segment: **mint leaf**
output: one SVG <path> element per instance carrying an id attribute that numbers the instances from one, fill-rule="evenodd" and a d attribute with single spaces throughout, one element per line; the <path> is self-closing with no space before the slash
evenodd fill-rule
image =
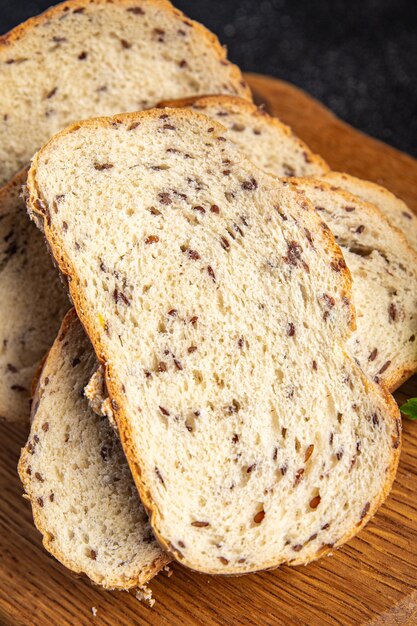
<path id="1" fill-rule="evenodd" d="M 403 404 L 400 408 L 401 413 L 405 415 L 408 419 L 415 420 L 417 420 L 417 398 L 410 398 L 407 402 Z"/>

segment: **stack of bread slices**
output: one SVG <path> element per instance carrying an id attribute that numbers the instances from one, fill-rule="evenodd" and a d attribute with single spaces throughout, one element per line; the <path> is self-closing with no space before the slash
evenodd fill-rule
<path id="1" fill-rule="evenodd" d="M 0 415 L 9 421 L 31 419 L 30 435 L 19 462 L 19 472 L 46 549 L 66 566 L 108 589 L 138 589 L 149 599 L 148 582 L 173 559 L 192 569 L 213 574 L 242 574 L 285 564 L 305 564 L 339 547 L 363 527 L 387 496 L 396 472 L 401 442 L 400 413 L 390 393 L 417 370 L 417 220 L 401 200 L 377 185 L 333 171 L 283 124 L 253 104 L 250 90 L 213 35 L 162 0 L 69 0 L 6 34 L 0 43 L 0 182 L 0 369 Z"/>

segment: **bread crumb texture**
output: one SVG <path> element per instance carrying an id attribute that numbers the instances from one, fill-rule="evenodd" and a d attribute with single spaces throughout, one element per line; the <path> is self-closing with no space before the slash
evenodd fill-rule
<path id="1" fill-rule="evenodd" d="M 314 205 L 319 214 L 331 229 L 342 251 L 353 278 L 353 301 L 356 311 L 356 331 L 349 340 L 347 346 L 350 353 L 366 373 L 378 382 L 382 382 L 392 391 L 417 370 L 417 254 L 411 247 L 400 230 L 394 227 L 378 208 L 349 193 L 339 190 L 324 182 L 307 179 L 292 180 L 297 188 L 303 190 Z"/>
<path id="2" fill-rule="evenodd" d="M 159 100 L 208 93 L 223 93 L 252 98 L 238 68 L 228 62 L 225 51 L 215 36 L 202 26 L 190 20 L 165 0 L 70 0 L 50 9 L 41 15 L 22 24 L 0 39 L 0 91 L 3 95 L 0 102 L 0 184 L 4 182 L 29 161 L 35 152 L 54 134 L 75 120 L 127 111 L 141 110 L 156 104 Z"/>
<path id="3" fill-rule="evenodd" d="M 152 111 L 77 124 L 52 140 L 35 158 L 28 178 L 31 211 L 43 217 L 46 236 L 62 269 L 70 275 L 71 296 L 106 370 L 107 384 L 121 439 L 144 504 L 150 509 L 152 526 L 162 544 L 185 565 L 210 573 L 243 573 L 287 563 L 306 563 L 336 548 L 361 528 L 387 494 L 395 472 L 400 444 L 400 416 L 390 395 L 366 378 L 344 350 L 354 324 L 350 273 L 328 227 L 301 191 L 262 172 L 249 162 L 225 136 L 226 128 L 191 110 Z"/>
<path id="4" fill-rule="evenodd" d="M 382 187 L 344 174 L 329 172 L 327 164 L 296 137 L 289 128 L 254 105 L 240 98 L 225 96 L 211 96 L 163 103 L 160 106 L 186 106 L 222 123 L 227 129 L 227 135 L 255 165 L 274 175 L 292 177 L 320 176 L 329 183 L 304 179 L 292 182 L 311 199 L 321 217 L 335 234 L 353 278 L 353 301 L 357 314 L 357 331 L 349 343 L 349 350 L 367 374 L 394 390 L 417 369 L 417 364 L 417 294 L 417 256 L 404 239 L 408 232 L 417 234 L 417 220 L 405 204 Z M 395 226 L 403 227 L 404 233 L 399 232 Z M 344 194 L 342 188 L 352 192 Z M 330 298 L 327 305 L 333 306 Z M 411 228 L 415 220 L 416 228 Z"/>
<path id="5" fill-rule="evenodd" d="M 57 334 L 61 320 L 69 307 L 68 297 L 50 257 L 47 252 L 42 234 L 28 218 L 24 201 L 21 197 L 22 185 L 26 179 L 26 171 L 22 171 L 0 191 L 0 375 L 0 417 L 9 421 L 27 420 L 30 412 L 31 383 L 37 366 L 46 353 Z"/>
<path id="6" fill-rule="evenodd" d="M 344 173 L 334 172 L 327 172 L 322 179 L 331 184 L 333 188 L 341 188 L 378 207 L 383 214 L 390 220 L 393 225 L 400 229 L 408 240 L 411 246 L 417 251 L 417 217 L 409 207 L 400 199 L 384 187 L 371 182 L 354 177 Z"/>
<path id="7" fill-rule="evenodd" d="M 123 453 L 120 443 L 109 423 L 92 412 L 82 389 L 96 367 L 96 359 L 90 343 L 74 312 L 70 311 L 48 356 L 39 380 L 33 406 L 33 420 L 28 442 L 22 452 L 19 467 L 20 476 L 32 506 L 35 523 L 42 534 L 44 545 L 49 552 L 75 573 L 84 573 L 95 583 L 111 589 L 124 589 L 135 588 L 146 583 L 168 562 L 168 558 L 157 545 Z"/>
<path id="8" fill-rule="evenodd" d="M 255 165 L 268 172 L 277 176 L 291 177 L 296 176 L 325 176 L 329 170 L 327 163 L 319 156 L 313 153 L 304 142 L 294 135 L 291 129 L 276 118 L 272 117 L 263 109 L 242 98 L 224 95 L 219 96 L 196 97 L 168 102 L 162 102 L 159 106 L 175 108 L 184 106 L 201 113 L 222 124 L 228 131 L 227 135 Z"/>

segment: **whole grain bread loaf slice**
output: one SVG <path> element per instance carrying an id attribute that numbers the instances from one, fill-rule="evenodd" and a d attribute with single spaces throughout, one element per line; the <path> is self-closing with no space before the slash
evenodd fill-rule
<path id="1" fill-rule="evenodd" d="M 392 392 L 417 370 L 417 253 L 413 250 L 403 234 L 373 205 L 362 201 L 356 196 L 335 188 L 326 182 L 306 179 L 292 179 L 293 184 L 304 191 L 332 231 L 342 251 L 353 278 L 353 303 L 356 309 L 357 327 L 347 344 L 349 351 L 366 373 L 378 382 L 383 382 Z"/>
<path id="2" fill-rule="evenodd" d="M 83 387 L 97 365 L 95 354 L 74 311 L 70 311 L 64 320 L 58 336 L 47 357 L 38 381 L 33 407 L 33 420 L 28 442 L 23 450 L 19 464 L 19 473 L 32 508 L 35 524 L 42 535 L 45 548 L 56 558 L 73 572 L 85 574 L 95 583 L 111 589 L 128 589 L 143 586 L 169 561 L 168 557 L 159 547 L 154 538 L 144 509 L 140 502 L 128 465 L 117 437 L 106 419 L 101 419 L 91 411 L 83 394 Z"/>
<path id="3" fill-rule="evenodd" d="M 5 182 L 30 160 L 33 154 L 55 133 L 73 121 L 93 116 L 145 109 L 163 99 L 210 93 L 226 93 L 250 98 L 250 92 L 238 68 L 227 61 L 225 52 L 214 35 L 198 23 L 190 20 L 165 0 L 69 0 L 22 24 L 0 39 L 0 184 Z"/>
<path id="4" fill-rule="evenodd" d="M 15 176 L 9 184 L 0 189 L 0 418 L 11 421 L 28 419 L 30 410 L 29 404 L 32 379 L 36 368 L 56 336 L 60 323 L 69 306 L 69 300 L 46 249 L 44 237 L 28 218 L 25 203 L 21 196 L 27 172 L 24 170 Z"/>
<path id="5" fill-rule="evenodd" d="M 161 102 L 158 106 L 173 108 L 186 107 L 203 114 L 225 126 L 228 131 L 228 136 L 255 165 L 268 172 L 277 176 L 324 176 L 329 170 L 329 166 L 321 157 L 313 153 L 303 141 L 296 137 L 290 128 L 278 119 L 270 116 L 265 110 L 242 98 L 224 95 L 220 96 L 192 97 L 185 99 Z"/>
<path id="6" fill-rule="evenodd" d="M 198 570 L 214 573 L 244 573 L 287 563 L 304 564 L 336 548 L 360 530 L 389 492 L 397 464 L 401 429 L 398 410 L 389 393 L 366 377 L 344 350 L 354 322 L 350 299 L 351 279 L 338 245 L 303 193 L 254 167 L 225 136 L 226 128 L 189 110 L 164 109 L 79 123 L 56 136 L 35 157 L 28 179 L 30 209 L 42 222 L 55 258 L 68 278 L 74 305 L 102 363 L 120 437 L 142 499 L 151 514 L 151 524 L 159 540 L 181 562 Z"/>
<path id="7" fill-rule="evenodd" d="M 417 251 L 417 217 L 406 204 L 391 192 L 385 188 L 377 184 L 351 176 L 345 173 L 333 172 L 329 172 L 324 175 L 323 179 L 334 187 L 338 187 L 356 195 L 363 200 L 371 203 L 378 207 L 383 214 L 391 221 L 391 223 L 401 230 L 413 248 Z"/>

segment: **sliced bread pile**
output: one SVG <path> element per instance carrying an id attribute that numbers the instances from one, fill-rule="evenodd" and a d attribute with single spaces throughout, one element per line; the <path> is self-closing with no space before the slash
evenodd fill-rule
<path id="1" fill-rule="evenodd" d="M 400 424 L 398 411 L 389 393 L 366 377 L 345 350 L 355 320 L 351 300 L 351 278 L 344 259 L 329 230 L 308 200 L 294 187 L 255 168 L 227 138 L 225 127 L 190 110 L 167 109 L 80 122 L 57 136 L 36 155 L 28 179 L 30 209 L 42 222 L 47 240 L 62 271 L 68 275 L 71 297 L 106 373 L 106 381 L 121 442 L 156 537 L 170 554 L 189 567 L 211 573 L 243 573 L 287 563 L 306 563 L 340 545 L 360 529 L 386 496 L 394 475 L 399 453 Z"/>
<path id="2" fill-rule="evenodd" d="M 20 459 L 19 472 L 26 492 L 31 501 L 36 526 L 42 534 L 45 547 L 58 559 L 74 572 L 87 574 L 90 579 L 106 588 L 123 589 L 142 587 L 169 561 L 168 557 L 159 547 L 154 538 L 145 512 L 139 498 L 119 441 L 107 420 L 98 418 L 89 408 L 87 400 L 83 396 L 83 388 L 97 364 L 94 353 L 74 311 L 69 311 L 45 362 L 38 382 L 33 404 L 31 430 L 28 443 Z"/>
<path id="3" fill-rule="evenodd" d="M 145 108 L 159 99 L 198 93 L 227 93 L 241 95 L 197 99 L 196 105 L 229 125 L 231 133 L 239 133 L 240 142 L 256 137 L 260 166 L 278 175 L 321 176 L 329 171 L 327 164 L 296 137 L 287 126 L 265 114 L 249 101 L 250 92 L 243 82 L 241 72 L 226 60 L 225 53 L 213 35 L 178 12 L 167 2 L 153 1 L 105 3 L 94 1 L 81 3 L 73 1 L 62 4 L 31 20 L 3 38 L 0 54 L 4 56 L 4 74 L 0 73 L 0 87 L 3 79 L 8 85 L 7 94 L 0 106 L 0 177 L 3 181 L 22 164 L 54 133 L 71 121 L 99 113 L 107 114 L 125 110 Z M 8 342 L 9 348 L 0 355 L 0 370 L 3 374 L 3 382 L 0 386 L 0 417 L 10 420 L 28 419 L 28 383 L 62 320 L 62 296 L 58 297 L 50 273 L 50 263 L 33 228 L 26 222 L 24 201 L 19 197 L 26 176 L 22 173 L 0 192 L 2 207 L 16 223 L 15 235 L 23 237 L 28 229 L 25 258 L 21 255 L 0 274 L 0 294 L 9 293 L 3 304 L 19 302 L 17 310 L 26 312 L 0 327 L 0 343 Z M 40 78 L 33 87 L 30 101 L 15 96 L 27 85 L 27 71 Z M 105 59 L 97 50 L 97 41 L 108 54 Z M 29 329 L 31 345 L 21 338 Z M 9 247 L 7 240 L 1 240 L 0 244 L 6 252 Z"/>
<path id="4" fill-rule="evenodd" d="M 69 0 L 26 22 L 0 39 L 0 184 L 6 183 L 52 135 L 73 121 L 99 114 L 109 114 L 146 108 L 162 99 L 196 94 L 220 92 L 252 98 L 238 68 L 228 62 L 225 51 L 212 33 L 186 17 L 166 0 L 117 0 L 111 3 L 100 0 Z M 0 191 L 0 229 L 4 233 L 0 240 L 0 312 L 4 322 L 0 326 L 0 416 L 8 420 L 27 419 L 29 414 L 28 393 L 29 383 L 40 360 L 52 341 L 68 305 L 63 298 L 40 237 L 27 218 L 25 205 L 19 196 L 26 177 L 23 172 Z"/>
<path id="5" fill-rule="evenodd" d="M 416 370 L 417 219 L 402 202 L 382 187 L 333 171 L 283 124 L 255 106 L 239 69 L 229 63 L 216 37 L 162 0 L 70 0 L 23 24 L 0 40 L 0 87 L 5 95 L 0 104 L 0 183 L 5 183 L 48 140 L 32 161 L 26 196 L 29 212 L 47 241 L 27 219 L 21 190 L 27 178 L 25 169 L 0 190 L 0 326 L 0 416 L 15 420 L 26 415 L 33 371 L 55 335 L 69 303 L 57 277 L 60 271 L 76 309 L 68 314 L 35 382 L 31 432 L 18 469 L 46 548 L 66 566 L 108 589 L 141 588 L 173 558 L 196 570 L 214 574 L 240 574 L 277 566 L 305 564 L 336 549 L 362 528 L 388 494 L 398 463 L 401 428 L 398 409 L 389 393 Z M 146 109 L 158 105 L 158 109 L 78 122 L 93 116 Z"/>

